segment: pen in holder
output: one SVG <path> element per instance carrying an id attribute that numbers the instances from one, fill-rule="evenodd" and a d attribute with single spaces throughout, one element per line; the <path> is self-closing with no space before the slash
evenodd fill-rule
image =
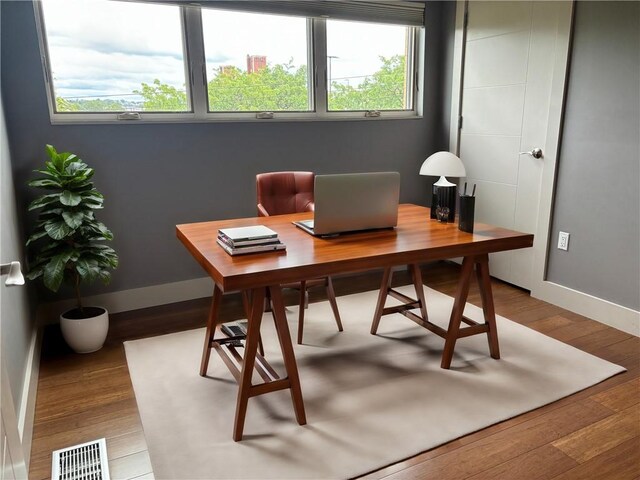
<path id="1" fill-rule="evenodd" d="M 463 195 L 459 197 L 460 204 L 459 213 L 459 230 L 464 231 L 469 233 L 473 233 L 474 225 L 475 196 Z"/>

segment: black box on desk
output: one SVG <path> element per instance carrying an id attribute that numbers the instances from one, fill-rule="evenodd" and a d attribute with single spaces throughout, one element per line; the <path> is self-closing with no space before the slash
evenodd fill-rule
<path id="1" fill-rule="evenodd" d="M 448 222 L 455 222 L 456 207 L 457 187 L 456 185 L 448 186 L 438 186 L 434 184 L 433 187 L 432 202 L 430 214 L 430 219 L 437 219 L 436 210 L 438 206 L 449 208 Z"/>

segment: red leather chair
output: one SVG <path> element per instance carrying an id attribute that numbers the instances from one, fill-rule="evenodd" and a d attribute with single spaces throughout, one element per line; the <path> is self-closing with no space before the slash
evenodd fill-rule
<path id="1" fill-rule="evenodd" d="M 301 172 L 288 171 L 264 173 L 256 175 L 257 199 L 258 216 L 267 216 L 314 211 L 314 195 L 313 193 L 315 174 L 311 172 Z M 306 307 L 308 298 L 307 289 L 317 286 L 324 286 L 334 315 L 338 330 L 343 331 L 332 282 L 331 277 L 317 278 L 296 283 L 281 285 L 286 288 L 294 288 L 300 291 L 298 330 L 297 335 L 297 343 L 302 344 L 304 321 L 304 311 Z"/>

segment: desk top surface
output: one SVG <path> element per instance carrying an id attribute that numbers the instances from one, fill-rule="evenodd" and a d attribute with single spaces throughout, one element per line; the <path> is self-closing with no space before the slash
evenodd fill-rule
<path id="1" fill-rule="evenodd" d="M 313 237 L 295 226 L 291 222 L 312 218 L 314 214 L 308 213 L 215 221 L 177 225 L 176 230 L 178 238 L 224 292 L 299 281 L 305 279 L 412 263 L 418 263 L 464 256 L 484 254 L 533 246 L 533 235 L 475 222 L 473 234 L 460 231 L 456 223 L 441 223 L 431 219 L 429 208 L 404 203 L 399 208 L 397 228 L 344 234 L 330 238 Z M 280 239 L 287 247 L 285 251 L 230 256 L 216 243 L 217 233 L 220 228 L 247 226 L 259 224 L 265 225 L 277 232 Z"/>

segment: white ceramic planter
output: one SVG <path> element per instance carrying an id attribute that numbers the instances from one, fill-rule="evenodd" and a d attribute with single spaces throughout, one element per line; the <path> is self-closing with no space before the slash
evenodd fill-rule
<path id="1" fill-rule="evenodd" d="M 74 318 L 77 308 L 63 313 L 60 317 L 60 325 L 63 336 L 68 345 L 77 353 L 89 353 L 97 351 L 103 346 L 108 332 L 109 322 L 108 314 L 107 310 L 101 307 L 85 307 L 89 314 L 94 313 L 95 315 L 88 318 Z"/>

